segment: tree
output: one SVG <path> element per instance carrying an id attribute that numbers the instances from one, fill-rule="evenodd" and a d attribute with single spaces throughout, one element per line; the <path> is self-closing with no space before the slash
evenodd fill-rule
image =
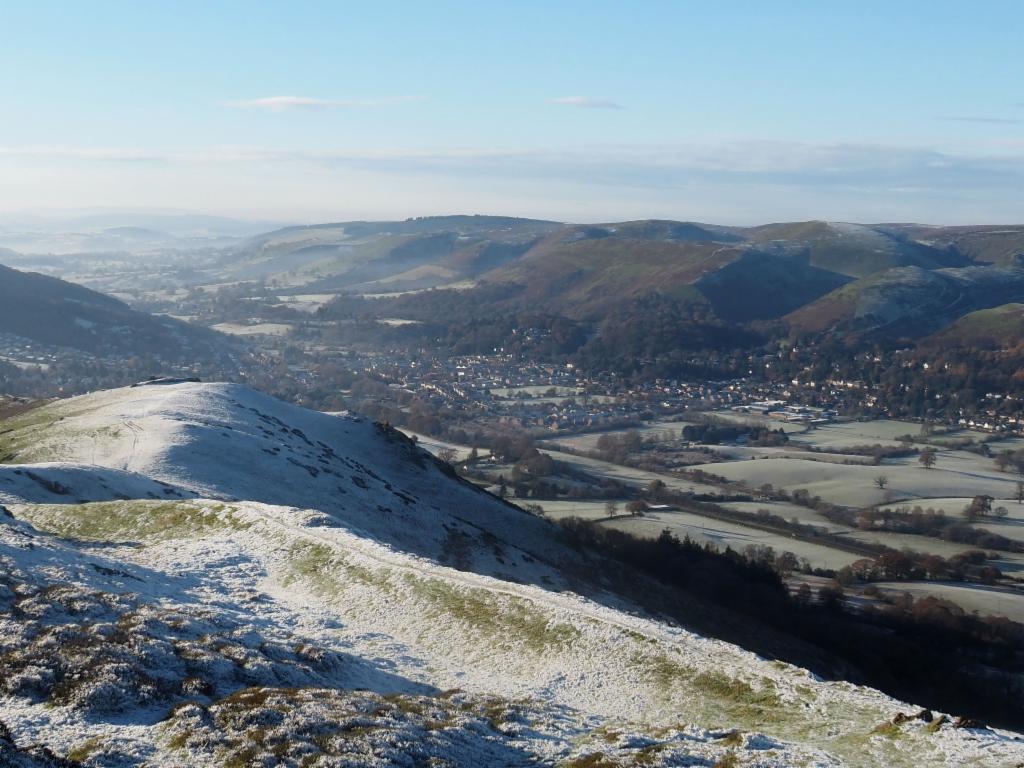
<path id="1" fill-rule="evenodd" d="M 605 515 L 610 518 L 616 516 L 618 512 L 618 508 L 616 502 L 613 500 L 608 500 L 605 505 Z"/>
<path id="2" fill-rule="evenodd" d="M 783 551 L 776 559 L 775 565 L 776 569 L 781 576 L 786 577 L 790 575 L 798 567 L 799 563 L 796 555 L 788 551 Z"/>
<path id="3" fill-rule="evenodd" d="M 874 480 L 874 484 L 880 489 L 884 490 L 888 484 L 889 481 L 886 475 L 878 475 Z"/>
<path id="4" fill-rule="evenodd" d="M 968 521 L 973 521 L 979 517 L 984 517 L 988 515 L 992 512 L 993 497 L 986 495 L 975 495 L 970 504 L 965 507 L 963 514 Z"/>
<path id="5" fill-rule="evenodd" d="M 457 452 L 454 448 L 448 447 L 444 447 L 439 450 L 436 457 L 441 461 L 447 464 L 453 464 L 457 456 Z"/>
<path id="6" fill-rule="evenodd" d="M 1024 503 L 1024 481 L 1017 481 L 1017 491 L 1016 498 L 1018 503 L 1020 504 Z"/>
<path id="7" fill-rule="evenodd" d="M 925 469 L 930 469 L 935 465 L 937 458 L 936 451 L 930 448 L 922 451 L 919 456 L 918 461 Z"/>
<path id="8" fill-rule="evenodd" d="M 635 500 L 627 503 L 625 509 L 628 513 L 634 516 L 642 516 L 649 506 L 642 500 Z"/>
<path id="9" fill-rule="evenodd" d="M 649 497 L 655 500 L 658 500 L 665 490 L 666 486 L 664 482 L 659 479 L 654 479 L 647 485 L 646 493 Z"/>
<path id="10" fill-rule="evenodd" d="M 798 606 L 802 607 L 806 607 L 810 605 L 812 601 L 812 594 L 810 586 L 806 582 L 801 584 L 794 595 L 794 599 Z"/>
<path id="11" fill-rule="evenodd" d="M 1013 451 L 1009 450 L 1004 450 L 997 455 L 994 460 L 997 469 L 1002 472 L 1006 472 L 1009 466 L 1013 463 L 1014 459 Z"/>

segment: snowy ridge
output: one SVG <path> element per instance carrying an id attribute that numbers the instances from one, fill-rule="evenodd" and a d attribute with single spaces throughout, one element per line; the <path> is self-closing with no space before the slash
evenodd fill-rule
<path id="1" fill-rule="evenodd" d="M 638 765 L 1016 765 L 1024 760 L 1024 743 L 1014 734 L 914 718 L 918 708 L 851 684 L 820 682 L 804 670 L 759 659 L 746 651 L 573 593 L 575 555 L 554 542 L 546 525 L 454 480 L 408 441 L 366 422 L 303 411 L 234 385 L 179 384 L 100 393 L 41 408 L 0 426 L 0 453 L 47 462 L 0 467 L 0 492 L 13 517 L 0 515 L 0 718 L 13 741 L 0 728 L 0 764 L 46 765 L 38 746 L 86 765 Z M 20 437 L 25 429 L 37 432 L 31 444 Z"/>

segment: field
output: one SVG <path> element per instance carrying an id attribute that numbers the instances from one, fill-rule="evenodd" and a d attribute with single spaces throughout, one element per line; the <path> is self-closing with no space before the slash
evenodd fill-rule
<path id="1" fill-rule="evenodd" d="M 557 449 L 563 446 L 582 451 L 594 451 L 602 434 L 623 435 L 627 429 L 543 439 L 537 444 L 552 457 L 594 477 L 614 479 L 638 491 L 656 480 L 678 493 L 755 495 L 764 483 L 791 492 L 802 488 L 830 503 L 853 508 L 905 506 L 942 509 L 949 518 L 956 520 L 975 495 L 991 495 L 1008 514 L 977 521 L 976 526 L 1024 542 L 1024 505 L 1015 502 L 1018 475 L 997 470 L 992 458 L 959 448 L 966 441 L 983 442 L 992 436 L 977 432 L 957 431 L 928 436 L 928 444 L 937 450 L 937 463 L 929 470 L 919 464 L 917 454 L 874 462 L 873 457 L 830 452 L 877 444 L 903 448 L 898 436 L 910 434 L 920 439 L 920 426 L 909 422 L 879 421 L 828 424 L 805 432 L 790 432 L 790 443 L 780 447 L 754 447 L 728 444 L 699 446 L 717 460 L 694 467 L 726 479 L 726 484 L 696 483 L 675 473 L 646 471 L 595 458 L 577 456 Z M 779 551 L 790 551 L 817 568 L 839 569 L 863 556 L 735 522 L 718 520 L 687 511 L 656 511 L 635 518 L 624 515 L 625 498 L 616 500 L 619 515 L 608 520 L 604 500 L 535 499 L 553 519 L 576 516 L 644 537 L 657 537 L 665 528 L 678 536 L 743 551 L 749 545 L 768 545 Z M 819 526 L 853 541 L 930 553 L 947 558 L 972 549 L 971 545 L 922 536 L 881 531 L 863 531 L 830 521 L 814 509 L 784 501 L 721 501 L 723 507 L 752 515 L 763 509 L 786 520 Z M 911 583 L 896 585 L 916 595 L 935 594 L 956 601 L 968 610 L 1011 616 L 1024 615 L 1024 594 L 972 584 Z M 688 422 L 661 420 L 649 422 L 636 428 L 645 438 L 658 440 L 666 430 L 674 441 Z M 990 562 L 1013 579 L 1024 574 L 1024 554 L 1000 553 Z M 462 459 L 469 449 L 419 435 L 422 445 L 435 453 L 443 447 L 454 448 Z M 993 452 L 1018 446 L 1015 440 L 992 441 Z M 803 429 L 802 425 L 770 421 L 771 428 Z M 739 422 L 751 420 L 729 411 L 718 415 Z M 878 487 L 876 479 L 885 476 L 885 489 Z M 493 468 L 507 475 L 511 467 Z"/>
<path id="2" fill-rule="evenodd" d="M 230 335 L 245 336 L 258 335 L 281 336 L 287 335 L 291 331 L 293 326 L 281 323 L 261 323 L 250 325 L 246 325 L 231 323 L 222 323 L 212 326 L 213 329 Z"/>
<path id="3" fill-rule="evenodd" d="M 808 459 L 776 458 L 769 457 L 744 461 L 712 463 L 701 467 L 707 471 L 754 489 L 766 483 L 791 491 L 802 488 L 827 501 L 844 506 L 866 507 L 889 502 L 930 497 L 972 496 L 986 493 L 998 499 L 1012 498 L 1016 491 L 1016 482 L 1013 476 L 983 468 L 993 462 L 972 454 L 964 455 L 960 452 L 939 453 L 934 469 L 926 469 L 918 464 L 916 457 L 885 460 L 879 466 L 829 463 Z M 885 476 L 888 482 L 884 491 L 874 483 L 879 476 Z"/>
<path id="4" fill-rule="evenodd" d="M 688 536 L 692 540 L 711 543 L 722 549 L 728 546 L 741 552 L 749 545 L 768 545 L 779 551 L 790 551 L 801 558 L 807 558 L 813 567 L 838 569 L 857 560 L 860 556 L 823 546 L 799 541 L 780 534 L 767 532 L 726 521 L 714 520 L 693 513 L 681 511 L 666 511 L 648 512 L 640 517 L 628 517 L 622 512 L 624 499 L 617 502 L 621 516 L 607 521 L 604 525 L 642 537 L 655 538 L 667 529 L 681 539 Z M 541 504 L 548 516 L 554 519 L 577 517 L 592 520 L 606 519 L 605 502 L 546 501 Z"/>
<path id="5" fill-rule="evenodd" d="M 982 585 L 938 582 L 881 582 L 876 585 L 885 593 L 890 592 L 896 594 L 909 593 L 916 598 L 928 596 L 933 596 L 952 601 L 968 612 L 976 612 L 982 615 L 1001 615 L 1014 621 L 1024 623 L 1024 592 L 995 587 L 987 587 Z"/>

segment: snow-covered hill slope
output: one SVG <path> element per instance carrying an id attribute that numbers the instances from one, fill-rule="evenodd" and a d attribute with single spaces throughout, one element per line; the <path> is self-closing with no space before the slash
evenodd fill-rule
<path id="1" fill-rule="evenodd" d="M 0 461 L 17 464 L 47 462 L 32 474 L 72 472 L 77 465 L 103 479 L 110 493 L 92 487 L 97 483 L 63 484 L 81 491 L 64 494 L 66 502 L 197 496 L 225 500 L 247 500 L 321 510 L 351 529 L 410 552 L 445 560 L 460 567 L 514 578 L 521 559 L 496 555 L 491 539 L 520 546 L 529 557 L 558 562 L 566 553 L 550 544 L 549 525 L 457 479 L 400 433 L 354 417 L 328 415 L 293 406 L 239 385 L 184 383 L 110 390 L 49 404 L 5 422 L 0 432 Z M 0 468 L 0 501 L 61 501 L 39 483 L 23 482 L 11 489 Z M 151 484 L 160 487 L 138 488 L 138 477 Z M 565 569 L 552 569 L 552 578 Z"/>
<path id="2" fill-rule="evenodd" d="M 0 456 L 25 463 L 1 468 L 0 491 L 11 515 L 0 521 L 0 765 L 182 765 L 186 766 L 505 765 L 1011 766 L 1024 761 L 1024 743 L 1015 734 L 958 727 L 864 687 L 819 681 L 802 669 L 763 660 L 734 646 L 567 591 L 578 555 L 560 546 L 544 523 L 454 480 L 408 441 L 366 422 L 303 411 L 234 385 L 181 384 L 101 393 L 54 404 L 0 424 Z"/>

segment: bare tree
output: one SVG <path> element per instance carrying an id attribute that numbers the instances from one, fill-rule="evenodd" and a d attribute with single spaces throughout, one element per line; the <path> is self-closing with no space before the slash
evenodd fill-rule
<path id="1" fill-rule="evenodd" d="M 437 453 L 437 458 L 441 461 L 448 464 L 453 464 L 457 457 L 457 452 L 454 448 L 448 447 L 443 447 Z"/>
<path id="2" fill-rule="evenodd" d="M 626 511 L 633 516 L 642 516 L 649 506 L 642 500 L 635 500 L 627 503 L 626 506 Z"/>
<path id="3" fill-rule="evenodd" d="M 880 489 L 884 490 L 888 484 L 889 481 L 887 476 L 883 475 L 878 475 L 874 480 L 874 484 Z"/>
<path id="4" fill-rule="evenodd" d="M 605 513 L 606 517 L 611 518 L 616 516 L 618 512 L 618 507 L 615 501 L 610 500 L 605 503 Z"/>
<path id="5" fill-rule="evenodd" d="M 922 451 L 919 456 L 918 461 L 925 469 L 930 469 L 935 465 L 937 458 L 935 450 L 930 448 Z"/>

